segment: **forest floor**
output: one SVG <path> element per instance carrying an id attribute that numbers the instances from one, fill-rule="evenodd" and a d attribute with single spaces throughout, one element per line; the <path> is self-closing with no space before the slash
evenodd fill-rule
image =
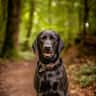
<path id="1" fill-rule="evenodd" d="M 33 86 L 34 82 L 34 76 L 36 65 L 36 60 L 22 60 L 18 61 L 10 60 L 2 60 L 1 58 L 0 63 L 0 96 L 36 96 L 36 93 Z M 83 88 L 79 86 L 81 85 L 75 82 L 75 78 L 73 72 L 76 68 L 80 68 L 81 65 L 85 62 L 89 60 L 95 61 L 95 56 L 93 60 L 93 57 L 92 57 L 85 58 L 87 57 L 78 58 L 77 60 L 76 55 L 78 50 L 74 47 L 72 48 L 71 48 L 64 54 L 63 58 L 65 62 L 65 67 L 68 75 L 69 85 L 69 90 L 70 96 L 96 96 L 96 83 L 90 85 L 90 86 Z"/>

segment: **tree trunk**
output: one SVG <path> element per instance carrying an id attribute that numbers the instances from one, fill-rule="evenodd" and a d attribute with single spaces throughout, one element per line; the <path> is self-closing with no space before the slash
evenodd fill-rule
<path id="1" fill-rule="evenodd" d="M 20 15 L 20 0 L 8 0 L 8 4 L 7 8 L 8 6 L 7 10 L 8 14 L 7 12 L 7 19 L 6 28 L 5 37 L 4 44 L 2 50 L 1 56 L 4 57 L 11 57 L 15 55 L 16 55 L 17 51 L 16 53 L 18 46 L 18 34 L 20 18 L 19 19 Z"/>
<path id="2" fill-rule="evenodd" d="M 1 11 L 0 14 L 1 15 L 0 18 L 0 22 L 3 22 L 1 23 L 0 24 L 0 30 L 2 30 L 3 25 L 4 27 L 3 23 L 4 25 L 6 21 L 6 17 L 7 13 L 6 15 L 7 5 L 7 0 L 1 0 L 0 3 L 1 3 L 0 6 L 1 9 L 0 10 Z"/>
<path id="3" fill-rule="evenodd" d="M 89 13 L 88 0 L 84 0 L 84 13 L 83 26 L 83 35 L 84 39 L 87 33 L 86 26 L 87 21 L 88 22 Z"/>
<path id="4" fill-rule="evenodd" d="M 24 50 L 30 49 L 29 48 L 29 43 L 28 45 L 31 34 L 33 24 L 33 20 L 35 8 L 35 4 L 34 0 L 31 0 L 30 3 L 30 12 L 29 16 L 28 29 L 25 42 L 24 43 L 24 48 L 25 46 Z"/>
<path id="5" fill-rule="evenodd" d="M 6 27 L 6 22 L 7 18 L 6 20 L 7 14 L 7 0 L 1 0 L 0 3 L 0 54 L 2 50 L 2 44 L 4 39 L 5 27 L 6 29 L 5 25 Z"/>
<path id="6" fill-rule="evenodd" d="M 48 22 L 51 29 L 52 21 L 52 15 L 51 17 L 52 14 L 51 9 L 52 3 L 51 5 L 52 1 L 53 0 L 49 0 L 48 3 Z"/>
<path id="7" fill-rule="evenodd" d="M 79 0 L 79 2 L 81 6 L 79 6 L 78 11 L 78 19 L 79 23 L 78 21 L 79 25 L 79 34 L 82 30 L 82 26 L 83 20 L 83 16 L 84 12 L 83 14 L 83 9 L 82 5 L 84 5 L 82 1 L 83 0 Z"/>

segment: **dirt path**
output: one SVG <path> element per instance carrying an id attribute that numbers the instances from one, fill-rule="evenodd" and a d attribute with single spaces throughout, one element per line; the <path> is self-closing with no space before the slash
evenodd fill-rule
<path id="1" fill-rule="evenodd" d="M 9 61 L 2 61 L 1 59 L 0 64 L 0 96 L 36 96 L 36 93 L 33 86 L 34 82 L 33 83 L 34 79 L 34 75 L 36 66 L 36 62 L 28 61 L 23 60 L 18 62 L 11 61 L 7 60 Z M 70 61 L 73 60 L 74 56 L 71 54 L 75 54 L 73 53 L 77 51 L 76 50 L 75 48 L 72 49 L 67 52 L 69 53 L 66 53 L 64 57 L 63 56 L 65 62 L 65 66 L 67 73 L 69 81 L 69 90 L 70 96 L 96 96 L 96 95 L 93 94 L 93 88 L 92 90 L 89 86 L 89 88 L 83 88 L 83 89 L 79 86 L 74 83 L 74 77 L 72 72 L 77 65 L 78 68 L 78 66 L 77 62 L 74 66 L 74 64 L 68 64 L 71 63 L 66 61 Z"/>
<path id="2" fill-rule="evenodd" d="M 35 68 L 34 63 L 30 62 L 22 61 L 24 62 L 19 63 L 15 63 L 11 61 L 9 63 L 9 61 L 5 64 L 0 64 L 0 96 L 35 96 L 35 91 L 33 87 L 33 82 L 34 78 L 33 80 L 34 74 L 34 70 Z"/>

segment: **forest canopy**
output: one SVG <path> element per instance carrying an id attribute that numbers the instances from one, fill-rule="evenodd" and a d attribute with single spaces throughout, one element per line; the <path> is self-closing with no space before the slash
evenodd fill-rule
<path id="1" fill-rule="evenodd" d="M 61 37 L 64 41 L 65 43 L 65 47 L 67 47 L 69 43 L 74 44 L 75 40 L 78 36 L 78 35 L 83 34 L 83 35 L 86 34 L 96 35 L 96 26 L 95 28 L 96 22 L 96 1 L 94 0 L 54 0 L 45 0 L 47 1 L 39 0 L 15 0 L 17 1 L 11 0 L 0 0 L 0 40 L 0 49 L 2 52 L 2 48 L 5 49 L 2 47 L 4 44 L 5 36 L 9 29 L 9 31 L 11 30 L 10 29 L 7 25 L 8 19 L 9 17 L 13 18 L 11 21 L 13 20 L 15 22 L 11 23 L 9 19 L 10 26 L 12 27 L 16 25 L 15 24 L 19 27 L 17 28 L 14 27 L 13 29 L 12 33 L 14 34 L 14 33 L 18 36 L 13 38 L 17 38 L 16 40 L 20 45 L 19 47 L 23 44 L 28 47 L 28 46 L 31 47 L 32 43 L 36 37 L 38 33 L 42 31 L 42 30 L 49 29 L 54 30 L 59 33 Z M 13 4 L 9 9 L 9 7 L 11 3 Z M 14 32 L 13 31 L 19 31 L 16 33 Z M 16 44 L 17 44 L 15 41 L 14 47 Z M 9 28 L 7 31 L 7 27 Z M 11 33 L 9 32 L 9 34 Z M 12 16 L 9 16 L 10 15 Z M 11 24 L 12 23 L 12 26 Z M 9 37 L 10 39 L 10 36 Z"/>

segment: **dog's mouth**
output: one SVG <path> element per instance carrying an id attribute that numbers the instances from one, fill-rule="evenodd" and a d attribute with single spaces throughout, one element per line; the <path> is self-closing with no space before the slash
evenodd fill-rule
<path id="1" fill-rule="evenodd" d="M 49 58 L 53 56 L 55 54 L 52 52 L 45 52 L 43 53 L 44 57 Z"/>

